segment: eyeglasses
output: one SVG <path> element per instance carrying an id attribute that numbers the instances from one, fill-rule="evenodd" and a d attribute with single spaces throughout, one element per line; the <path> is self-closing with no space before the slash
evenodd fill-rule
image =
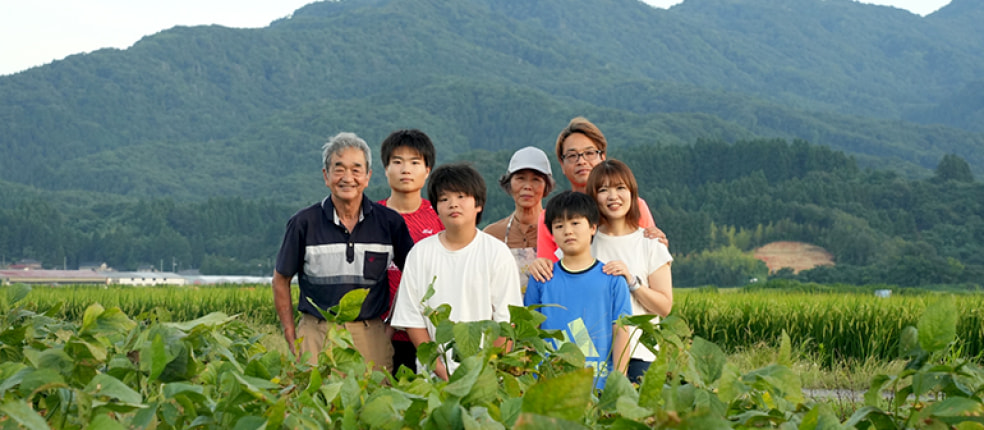
<path id="1" fill-rule="evenodd" d="M 605 151 L 597 150 L 584 151 L 586 152 L 576 153 L 572 152 L 563 155 L 563 159 L 565 163 L 572 164 L 577 162 L 579 158 L 583 157 L 585 160 L 590 162 L 599 159 L 601 155 Z"/>

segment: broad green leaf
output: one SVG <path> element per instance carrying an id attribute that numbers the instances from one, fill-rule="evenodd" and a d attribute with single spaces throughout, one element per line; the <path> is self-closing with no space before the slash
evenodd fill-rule
<path id="1" fill-rule="evenodd" d="M 87 429 L 96 430 L 126 430 L 126 426 L 104 414 L 99 414 L 93 418 L 87 427 Z"/>
<path id="2" fill-rule="evenodd" d="M 541 313 L 537 312 L 531 308 L 509 305 L 510 318 L 510 322 L 518 327 L 522 323 L 530 323 L 531 326 L 536 327 L 546 320 L 546 316 Z"/>
<path id="3" fill-rule="evenodd" d="M 232 373 L 236 380 L 240 382 L 241 388 L 256 398 L 267 402 L 271 402 L 270 395 L 271 395 L 267 390 L 278 390 L 280 386 L 270 381 L 244 375 L 233 372 Z"/>
<path id="4" fill-rule="evenodd" d="M 449 379 L 449 383 L 443 390 L 446 394 L 459 398 L 463 398 L 469 393 L 481 374 L 483 362 L 479 357 L 471 356 L 462 361 Z"/>
<path id="5" fill-rule="evenodd" d="M 369 289 L 363 288 L 357 288 L 346 293 L 339 302 L 338 309 L 336 316 L 336 321 L 339 323 L 354 321 L 359 315 L 361 311 L 363 303 L 369 292 Z"/>
<path id="6" fill-rule="evenodd" d="M 161 374 L 171 359 L 167 355 L 162 337 L 158 334 L 153 337 L 150 347 L 144 350 L 141 356 L 143 359 L 143 354 L 149 355 L 150 363 L 150 373 L 148 377 L 149 381 L 155 381 Z"/>
<path id="7" fill-rule="evenodd" d="M 640 406 L 632 399 L 628 396 L 622 396 L 617 399 L 615 408 L 620 416 L 630 419 L 638 421 L 650 416 L 655 412 L 651 410 Z"/>
<path id="8" fill-rule="evenodd" d="M 918 331 L 919 343 L 922 348 L 930 353 L 940 351 L 956 339 L 956 329 L 959 316 L 955 305 L 952 299 L 941 299 L 927 307 L 925 312 L 918 322 Z"/>
<path id="9" fill-rule="evenodd" d="M 455 347 L 460 357 L 470 357 L 477 354 L 481 349 L 483 334 L 482 325 L 478 322 L 467 322 L 455 324 L 452 329 L 455 342 Z"/>
<path id="10" fill-rule="evenodd" d="M 264 415 L 267 420 L 266 426 L 264 427 L 271 429 L 277 429 L 281 428 L 285 419 L 288 398 L 285 396 L 280 398 L 275 404 L 268 408 Z"/>
<path id="11" fill-rule="evenodd" d="M 79 336 L 88 335 L 96 337 L 103 336 L 111 337 L 124 335 L 136 327 L 136 323 L 131 319 L 117 307 L 105 309 L 99 304 L 93 304 L 84 312 L 83 319 L 83 323 L 79 331 Z"/>
<path id="12" fill-rule="evenodd" d="M 95 327 L 97 318 L 106 310 L 98 303 L 94 303 L 86 308 L 83 314 L 82 324 L 79 331 L 80 334 L 87 332 Z"/>
<path id="13" fill-rule="evenodd" d="M 494 401 L 499 387 L 498 381 L 495 370 L 490 366 L 482 366 L 481 372 L 469 392 L 462 400 L 463 405 L 483 405 Z"/>
<path id="14" fill-rule="evenodd" d="M 984 405 L 980 401 L 976 401 L 969 398 L 961 397 L 949 397 L 939 402 L 932 404 L 927 408 L 926 412 L 929 416 L 940 417 L 981 416 L 984 411 Z"/>
<path id="15" fill-rule="evenodd" d="M 691 352 L 695 367 L 702 381 L 705 386 L 710 386 L 720 378 L 724 366 L 727 361 L 726 356 L 719 346 L 698 336 L 694 336 Z"/>
<path id="16" fill-rule="evenodd" d="M 639 395 L 638 404 L 643 407 L 654 409 L 658 408 L 663 400 L 663 390 L 666 383 L 666 376 L 669 369 L 668 354 L 660 353 L 644 374 L 643 380 L 639 388 Z"/>
<path id="17" fill-rule="evenodd" d="M 175 382 L 173 383 L 168 383 L 163 385 L 162 390 L 165 399 L 171 399 L 179 395 L 196 395 L 204 397 L 204 388 L 202 385 L 198 385 L 185 382 Z"/>
<path id="18" fill-rule="evenodd" d="M 504 399 L 500 406 L 500 410 L 501 422 L 508 427 L 512 428 L 522 411 L 523 397 L 512 397 Z"/>
<path id="19" fill-rule="evenodd" d="M 412 401 L 403 394 L 395 390 L 387 390 L 385 391 L 378 391 L 369 398 L 361 410 L 359 416 L 359 421 L 367 428 L 390 429 L 401 429 L 403 421 L 403 412 L 412 405 Z"/>
<path id="20" fill-rule="evenodd" d="M 624 397 L 633 404 L 638 404 L 639 396 L 632 384 L 624 374 L 616 371 L 609 374 L 598 404 L 598 408 L 603 411 L 615 411 L 616 402 L 620 400 Z"/>
<path id="21" fill-rule="evenodd" d="M 450 398 L 432 411 L 425 423 L 424 429 L 445 430 L 462 428 L 461 424 L 462 420 L 461 416 L 467 413 L 458 402 L 457 398 Z"/>
<path id="22" fill-rule="evenodd" d="M 208 329 L 225 324 L 236 319 L 236 316 L 229 316 L 221 312 L 212 312 L 202 317 L 189 321 L 164 323 L 163 325 L 167 327 L 172 327 L 187 333 L 192 331 L 197 327 L 202 326 Z"/>
<path id="23" fill-rule="evenodd" d="M 569 420 L 579 421 L 584 418 L 591 403 L 591 394 L 593 386 L 593 369 L 580 369 L 575 371 L 566 373 L 550 379 L 542 379 L 530 388 L 524 397 L 523 406 L 523 412 Z"/>
<path id="24" fill-rule="evenodd" d="M 910 357 L 916 355 L 920 349 L 918 330 L 912 326 L 907 326 L 902 330 L 899 345 L 899 357 Z"/>
<path id="25" fill-rule="evenodd" d="M 481 407 L 472 407 L 467 414 L 463 414 L 462 417 L 465 430 L 505 430 L 505 427 L 500 423 L 496 421 L 491 417 L 487 408 Z"/>
<path id="26" fill-rule="evenodd" d="M 552 430 L 556 429 L 571 430 L 589 430 L 589 428 L 577 422 L 551 416 L 542 415 L 530 412 L 523 412 L 517 419 L 515 424 L 512 428 L 515 430 Z"/>
<path id="27" fill-rule="evenodd" d="M 83 391 L 95 397 L 107 397 L 128 404 L 136 405 L 142 402 L 142 396 L 119 380 L 107 374 L 97 374 L 90 382 Z"/>
<path id="28" fill-rule="evenodd" d="M 899 428 L 900 426 L 894 422 L 888 413 L 877 407 L 871 406 L 865 406 L 855 412 L 848 420 L 843 423 L 846 428 L 857 428 L 859 424 L 867 422 L 873 424 L 873 428 L 878 429 L 882 429 Z"/>
<path id="29" fill-rule="evenodd" d="M 819 403 L 803 416 L 803 420 L 800 421 L 799 430 L 839 430 L 844 429 L 836 415 L 829 405 L 823 403 Z"/>
<path id="30" fill-rule="evenodd" d="M 35 370 L 31 369 L 19 374 L 20 378 L 18 391 L 26 398 L 36 392 L 56 388 L 62 388 L 69 387 L 62 375 L 53 369 L 45 368 Z"/>
<path id="31" fill-rule="evenodd" d="M 0 408 L 0 411 L 12 419 L 18 424 L 30 430 L 48 430 L 49 427 L 46 421 L 23 400 L 18 399 L 5 402 Z"/>
<path id="32" fill-rule="evenodd" d="M 266 428 L 266 422 L 267 420 L 260 416 L 248 415 L 239 418 L 234 425 L 233 430 L 260 430 Z"/>
<path id="33" fill-rule="evenodd" d="M 883 399 L 882 396 L 882 392 L 886 386 L 895 380 L 894 378 L 883 374 L 879 374 L 872 378 L 872 381 L 869 389 L 864 393 L 865 405 L 872 407 L 876 407 L 880 405 Z"/>

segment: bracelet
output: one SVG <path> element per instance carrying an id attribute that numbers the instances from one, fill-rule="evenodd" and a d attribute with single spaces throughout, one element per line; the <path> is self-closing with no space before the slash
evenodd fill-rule
<path id="1" fill-rule="evenodd" d="M 638 276 L 634 276 L 632 284 L 629 285 L 629 289 L 630 293 L 637 291 L 638 289 L 642 287 L 641 282 L 641 281 Z"/>

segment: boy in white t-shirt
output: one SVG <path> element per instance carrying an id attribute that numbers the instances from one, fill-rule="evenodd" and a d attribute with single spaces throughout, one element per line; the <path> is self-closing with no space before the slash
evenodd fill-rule
<path id="1" fill-rule="evenodd" d="M 509 321 L 509 305 L 523 306 L 515 260 L 504 243 L 478 229 L 486 197 L 485 181 L 476 169 L 464 164 L 450 164 L 437 167 L 431 173 L 427 187 L 428 197 L 445 227 L 445 231 L 419 241 L 408 254 L 391 321 L 393 327 L 405 329 L 415 347 L 434 339 L 436 327 L 432 324 L 425 313 L 427 308 L 435 309 L 443 303 L 451 306 L 450 320 L 456 322 L 491 320 L 499 322 Z M 437 359 L 433 371 L 438 377 L 447 380 L 457 366 L 448 353 Z M 432 281 L 435 294 L 423 300 Z"/>

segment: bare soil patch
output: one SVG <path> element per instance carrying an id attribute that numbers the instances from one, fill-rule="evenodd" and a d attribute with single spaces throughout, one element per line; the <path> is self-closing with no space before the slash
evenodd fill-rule
<path id="1" fill-rule="evenodd" d="M 792 269 L 796 273 L 823 265 L 834 266 L 833 255 L 821 247 L 803 242 L 780 241 L 767 244 L 753 251 L 754 257 L 766 263 L 771 273 L 787 267 Z"/>

